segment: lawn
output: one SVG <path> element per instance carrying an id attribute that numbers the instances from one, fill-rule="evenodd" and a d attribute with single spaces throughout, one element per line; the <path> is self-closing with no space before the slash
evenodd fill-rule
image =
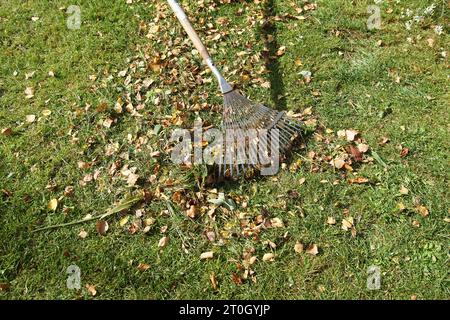
<path id="1" fill-rule="evenodd" d="M 199 116 L 206 125 L 220 125 L 222 99 L 214 78 L 195 51 L 165 1 L 119 0 L 28 1 L 2 0 L 0 14 L 0 299 L 445 299 L 449 297 L 448 265 L 449 215 L 449 95 L 448 91 L 449 7 L 447 1 L 404 0 L 364 1 L 317 0 L 181 1 L 196 28 L 227 79 L 252 98 L 303 120 L 305 131 L 276 177 L 249 176 L 227 181 L 213 181 L 208 166 L 176 166 L 170 161 L 170 135 L 175 128 L 190 128 Z M 78 220 L 107 212 L 129 197 L 146 194 L 143 200 L 104 219 L 35 232 L 39 228 Z M 67 288 L 67 268 L 73 264 L 80 269 L 80 290 Z M 379 7 L 381 28 L 368 28 L 369 4 Z M 370 266 L 379 267 L 381 287 L 367 288 Z M 208 202 L 222 193 L 237 204 L 235 210 Z M 66 12 L 72 4 L 79 7 L 81 26 L 73 28 L 77 10 Z M 212 253 L 212 258 L 201 259 L 202 253 Z"/>

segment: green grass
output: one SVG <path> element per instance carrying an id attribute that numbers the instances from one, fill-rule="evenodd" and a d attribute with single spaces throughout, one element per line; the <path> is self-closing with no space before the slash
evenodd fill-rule
<path id="1" fill-rule="evenodd" d="M 291 3 L 304 7 L 304 1 L 233 1 L 229 4 L 217 3 L 212 12 L 209 6 L 198 7 L 197 1 L 183 1 L 205 41 L 227 77 L 253 98 L 281 109 L 300 112 L 311 106 L 313 114 L 304 117 L 311 125 L 303 148 L 296 148 L 291 163 L 300 163 L 295 170 L 284 169 L 275 177 L 245 179 L 204 187 L 200 182 L 204 167 L 182 170 L 171 163 L 166 142 L 175 126 L 170 118 L 181 117 L 184 128 L 190 128 L 196 116 L 218 124 L 221 101 L 214 81 L 202 84 L 201 79 L 212 78 L 201 62 L 163 2 L 134 0 L 132 6 L 123 1 L 64 1 L 58 2 L 5 0 L 0 8 L 0 129 L 11 128 L 13 135 L 0 135 L 0 233 L 0 282 L 10 287 L 0 292 L 1 299 L 407 299 L 414 295 L 419 299 L 447 299 L 449 295 L 448 276 L 448 162 L 449 127 L 448 56 L 448 9 L 445 2 L 437 0 L 435 12 L 407 31 L 402 11 L 427 8 L 434 1 L 385 1 L 381 4 L 382 30 L 367 30 L 369 1 L 317 1 L 317 9 L 297 13 Z M 174 203 L 175 213 L 169 213 L 162 197 L 142 204 L 143 218 L 135 217 L 136 208 L 108 219 L 110 229 L 104 237 L 97 234 L 94 223 L 32 233 L 38 227 L 81 219 L 88 214 L 101 214 L 131 193 L 144 189 L 171 197 L 180 190 L 186 200 L 196 199 L 203 211 L 209 210 L 205 195 L 213 186 L 236 200 L 239 209 L 233 213 L 218 207 L 213 220 L 204 212 L 196 219 L 187 218 L 182 204 Z M 336 155 L 346 142 L 336 137 L 337 130 L 354 128 L 387 165 L 374 161 L 355 165 L 353 173 L 335 169 L 319 158 Z M 118 97 L 139 105 L 135 81 L 149 78 L 155 81 L 148 89 L 142 89 L 143 118 L 112 111 Z M 263 229 L 256 237 L 242 235 L 242 223 L 263 213 L 282 219 L 286 227 Z M 242 275 L 243 251 L 253 247 L 258 260 L 251 268 L 255 273 L 238 286 L 232 279 L 232 274 Z M 136 168 L 141 180 L 129 188 L 124 177 L 108 172 L 114 162 Z M 81 268 L 81 291 L 66 289 L 67 267 L 74 264 Z M 80 30 L 68 30 L 66 24 L 68 5 L 80 5 L 82 24 Z M 367 290 L 367 268 L 372 265 L 382 268 L 381 290 Z M 148 233 L 127 231 L 130 224 L 152 217 L 157 221 Z M 319 255 L 294 252 L 295 242 L 318 245 Z M 341 229 L 341 221 L 347 216 L 355 218 L 356 237 Z M 272 19 L 263 27 L 263 19 L 288 13 L 293 16 L 303 15 L 306 19 Z M 162 61 L 161 75 L 146 67 L 156 56 Z M 157 248 L 163 226 L 170 240 L 165 249 Z M 133 65 L 130 84 L 117 73 Z M 371 183 L 358 185 L 346 181 L 357 176 L 367 177 Z M 49 211 L 46 204 L 55 197 L 60 200 L 56 212 Z M 83 186 L 79 181 L 98 170 L 98 178 Z M 302 81 L 301 70 L 312 71 L 312 80 L 308 85 Z M 201 262 L 200 253 L 214 250 L 214 259 Z M 416 211 L 419 204 L 429 209 L 429 217 L 423 217 Z M 86 284 L 96 285 L 98 293 L 93 298 L 85 288 Z M 264 254 L 270 252 L 277 254 L 274 262 L 261 261 Z M 212 243 L 204 236 L 205 231 L 216 231 L 216 241 Z M 105 148 L 116 142 L 120 150 L 108 155 Z M 25 99 L 25 87 L 34 87 L 34 98 Z M 73 197 L 63 196 L 66 186 L 74 186 Z M 444 33 L 438 36 L 433 29 L 435 25 L 444 25 Z M 280 46 L 287 46 L 285 55 L 273 57 Z M 116 121 L 109 129 L 101 124 L 109 117 Z M 93 163 L 89 169 L 79 169 L 78 161 Z M 38 117 L 34 124 L 24 121 L 31 113 Z M 215 290 L 210 283 L 211 273 L 219 281 Z M 119 226 L 121 217 L 131 216 L 126 226 Z M 139 262 L 151 265 L 145 272 L 137 268 Z M 382 147 L 378 142 L 386 135 L 391 141 Z M 406 158 L 399 157 L 402 147 L 410 150 Z M 77 237 L 82 228 L 90 234 L 84 239 Z M 271 90 L 260 87 L 263 81 L 271 81 Z M 205 110 L 196 111 L 195 105 L 209 103 Z M 336 226 L 325 223 L 330 215 L 336 219 Z M 164 125 L 157 135 L 152 133 L 156 124 Z M 226 26 L 217 21 L 220 16 L 230 20 Z M 406 196 L 398 192 L 403 185 L 410 191 Z M 162 151 L 159 158 L 151 157 L 153 151 Z M 313 161 L 307 155 L 312 151 L 318 155 Z M 267 246 L 267 239 L 276 244 L 276 249 Z M 138 137 L 149 141 L 139 147 Z M 174 186 L 166 186 L 168 178 L 174 179 Z M 52 112 L 48 117 L 41 114 L 46 108 Z M 223 33 L 219 40 L 212 39 L 217 32 Z M 104 102 L 108 109 L 95 111 Z M 257 82 L 245 81 L 244 73 Z M 269 59 L 262 54 L 266 44 Z M 400 202 L 407 208 L 401 212 L 398 208 Z M 151 33 L 152 24 L 161 28 Z M 270 34 L 275 41 L 264 42 Z M 34 75 L 27 80 L 25 75 L 33 71 Z M 293 62 L 300 57 L 301 67 Z M 153 173 L 157 181 L 148 181 Z"/>

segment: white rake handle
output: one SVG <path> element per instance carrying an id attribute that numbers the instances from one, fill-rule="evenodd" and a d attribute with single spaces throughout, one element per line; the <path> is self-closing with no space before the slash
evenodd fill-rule
<path id="1" fill-rule="evenodd" d="M 176 0 L 167 0 L 170 6 L 176 15 L 181 24 L 186 32 L 193 43 L 195 47 L 205 61 L 206 62 L 210 61 L 211 58 L 206 48 L 200 39 L 187 17 L 184 11 L 181 7 Z"/>

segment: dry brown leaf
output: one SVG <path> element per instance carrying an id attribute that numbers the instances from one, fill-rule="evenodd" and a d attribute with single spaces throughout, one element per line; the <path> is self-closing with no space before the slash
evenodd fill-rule
<path id="1" fill-rule="evenodd" d="M 243 282 L 242 278 L 238 275 L 238 274 L 234 273 L 232 275 L 232 281 L 237 285 L 241 285 Z"/>
<path id="2" fill-rule="evenodd" d="M 158 247 L 162 248 L 166 247 L 169 241 L 169 237 L 167 236 L 162 237 L 159 241 L 158 246 Z"/>
<path id="3" fill-rule="evenodd" d="M 10 284 L 8 283 L 0 283 L 0 292 L 4 292 L 9 291 L 10 288 Z"/>
<path id="4" fill-rule="evenodd" d="M 282 46 L 277 50 L 276 54 L 277 56 L 281 56 L 285 54 L 286 50 L 286 46 Z"/>
<path id="5" fill-rule="evenodd" d="M 282 220 L 280 218 L 276 217 L 277 218 L 274 218 L 270 220 L 271 226 L 271 227 L 276 228 L 284 228 L 284 224 Z"/>
<path id="6" fill-rule="evenodd" d="M 369 146 L 366 144 L 361 143 L 357 145 L 358 150 L 362 153 L 366 153 L 369 149 Z"/>
<path id="7" fill-rule="evenodd" d="M 134 173 L 130 173 L 127 178 L 127 183 L 129 187 L 131 187 L 135 185 L 139 178 L 139 175 L 138 175 Z"/>
<path id="8" fill-rule="evenodd" d="M 210 281 L 212 286 L 214 290 L 216 290 L 218 286 L 218 282 L 216 278 L 214 271 L 213 273 L 211 273 L 210 277 Z"/>
<path id="9" fill-rule="evenodd" d="M 272 253 L 266 253 L 265 255 L 264 253 L 262 260 L 267 262 L 271 262 L 275 260 L 275 255 Z"/>
<path id="10" fill-rule="evenodd" d="M 83 229 L 82 228 L 78 235 L 81 239 L 85 239 L 88 235 L 88 233 Z"/>
<path id="11" fill-rule="evenodd" d="M 190 218 L 194 219 L 197 215 L 198 211 L 197 207 L 194 205 L 193 205 L 186 211 L 186 215 Z"/>
<path id="12" fill-rule="evenodd" d="M 5 128 L 1 129 L 0 133 L 5 136 L 8 136 L 12 135 L 13 132 L 11 128 Z"/>
<path id="13" fill-rule="evenodd" d="M 356 137 L 358 134 L 359 133 L 355 130 L 345 130 L 345 134 L 347 141 L 350 141 L 348 142 L 354 141 Z"/>
<path id="14" fill-rule="evenodd" d="M 304 249 L 304 248 L 303 244 L 297 241 L 295 245 L 294 246 L 294 251 L 298 253 L 302 253 Z"/>
<path id="15" fill-rule="evenodd" d="M 26 97 L 26 99 L 30 99 L 34 97 L 34 89 L 31 87 L 27 87 L 24 92 Z"/>
<path id="16" fill-rule="evenodd" d="M 141 271 L 145 271 L 149 269 L 150 267 L 150 265 L 145 263 L 139 263 L 139 266 L 138 264 L 137 269 Z"/>
<path id="17" fill-rule="evenodd" d="M 318 246 L 315 244 L 311 244 L 313 245 L 308 246 L 305 252 L 308 254 L 314 255 L 314 256 L 318 254 L 319 253 Z"/>
<path id="18" fill-rule="evenodd" d="M 97 292 L 96 287 L 95 285 L 87 284 L 86 283 L 86 288 L 88 291 L 92 296 L 96 296 Z"/>
<path id="19" fill-rule="evenodd" d="M 109 228 L 108 222 L 104 220 L 99 220 L 96 224 L 96 229 L 99 234 L 103 236 L 105 235 Z"/>
<path id="20" fill-rule="evenodd" d="M 429 210 L 424 206 L 421 205 L 417 207 L 417 211 L 420 212 L 418 213 L 424 217 L 427 217 L 429 214 Z"/>
<path id="21" fill-rule="evenodd" d="M 369 182 L 369 179 L 364 177 L 356 177 L 358 178 L 350 179 L 347 181 L 351 184 L 364 184 Z"/>
<path id="22" fill-rule="evenodd" d="M 403 148 L 400 154 L 401 159 L 402 158 L 406 157 L 409 153 L 410 150 L 407 148 Z"/>
<path id="23" fill-rule="evenodd" d="M 361 162 L 362 160 L 362 153 L 359 151 L 360 150 L 353 145 L 351 145 L 349 146 L 350 152 L 356 162 Z"/>
<path id="24" fill-rule="evenodd" d="M 339 169 L 343 168 L 345 164 L 345 160 L 342 158 L 336 158 L 338 159 L 333 159 L 331 162 L 331 163 L 335 168 Z"/>
<path id="25" fill-rule="evenodd" d="M 346 231 L 347 231 L 353 227 L 354 223 L 354 221 L 352 217 L 347 217 L 349 218 L 344 218 L 342 221 L 342 229 Z"/>

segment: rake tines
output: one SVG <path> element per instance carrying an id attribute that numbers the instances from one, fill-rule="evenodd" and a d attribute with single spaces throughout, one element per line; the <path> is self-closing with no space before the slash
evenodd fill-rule
<path id="1" fill-rule="evenodd" d="M 279 160 L 279 155 L 290 147 L 293 139 L 300 133 L 300 123 L 287 117 L 284 112 L 279 112 L 258 103 L 253 102 L 236 92 L 224 78 L 214 64 L 206 48 L 193 28 L 183 10 L 175 0 L 167 0 L 188 35 L 201 56 L 218 80 L 220 88 L 224 96 L 223 127 L 226 137 L 231 132 L 237 136 L 230 141 L 226 140 L 220 156 L 223 160 L 219 165 L 219 174 L 230 175 L 240 174 L 247 167 L 263 168 L 271 162 Z M 243 153 L 250 157 L 250 161 L 245 161 L 238 156 Z M 234 157 L 237 151 L 238 157 Z M 254 131 L 257 131 L 256 137 Z"/>
<path id="2" fill-rule="evenodd" d="M 219 167 L 219 175 L 230 176 L 240 175 L 240 173 L 251 167 L 260 168 L 261 166 L 268 165 L 267 159 L 276 153 L 280 156 L 291 147 L 293 141 L 301 132 L 301 123 L 286 116 L 285 112 L 279 112 L 269 108 L 259 103 L 256 103 L 248 99 L 237 92 L 233 90 L 224 94 L 223 125 L 226 138 L 230 130 L 234 133 L 231 141 L 225 139 L 223 151 L 224 157 L 223 162 Z M 243 164 L 236 156 L 239 152 L 239 148 L 243 149 L 245 156 Z M 252 130 L 256 130 L 257 134 L 251 134 Z M 277 130 L 277 135 L 272 133 Z M 262 146 L 264 150 L 260 150 Z"/>

